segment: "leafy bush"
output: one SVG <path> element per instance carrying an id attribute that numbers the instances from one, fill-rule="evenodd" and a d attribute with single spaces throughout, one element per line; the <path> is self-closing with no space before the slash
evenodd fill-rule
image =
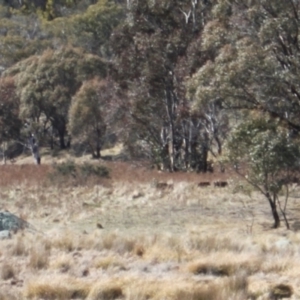
<path id="1" fill-rule="evenodd" d="M 73 160 L 68 160 L 68 161 L 58 164 L 53 165 L 53 170 L 50 174 L 50 180 L 54 183 L 65 183 L 67 182 L 75 184 L 85 184 L 92 178 L 96 179 L 103 178 L 109 178 L 109 171 L 107 167 L 100 165 L 92 164 L 88 163 L 80 164 L 76 164 Z"/>
<path id="2" fill-rule="evenodd" d="M 74 161 L 68 160 L 68 161 L 58 164 L 54 165 L 54 169 L 57 174 L 58 175 L 67 176 L 71 176 L 76 177 L 76 166 Z"/>
<path id="3" fill-rule="evenodd" d="M 79 171 L 81 175 L 82 176 L 87 177 L 91 176 L 102 177 L 108 178 L 109 176 L 109 171 L 105 166 L 99 165 L 95 165 L 87 163 L 83 163 L 85 164 L 79 166 Z"/>

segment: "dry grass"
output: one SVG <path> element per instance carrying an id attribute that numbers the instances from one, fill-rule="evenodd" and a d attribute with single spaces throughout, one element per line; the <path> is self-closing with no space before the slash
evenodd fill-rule
<path id="1" fill-rule="evenodd" d="M 47 174 L 52 170 L 50 166 L 27 166 L 17 165 L 0 167 L 1 174 L 0 185 L 1 209 L 6 209 L 26 219 L 43 233 L 26 231 L 16 234 L 9 240 L 0 240 L 0 264 L 1 268 L 0 285 L 0 299 L 69 299 L 180 300 L 225 300 L 268 299 L 272 295 L 293 292 L 292 299 L 300 299 L 300 254 L 299 249 L 300 233 L 296 231 L 287 231 L 283 228 L 271 231 L 272 222 L 268 205 L 262 197 L 252 191 L 236 190 L 237 183 L 230 173 L 201 175 L 184 173 L 164 174 L 139 165 L 105 161 L 105 165 L 111 170 L 111 178 L 104 184 L 83 184 L 50 185 Z M 297 220 L 300 207 L 296 198 L 291 198 L 288 218 Z M 212 182 L 226 180 L 230 183 L 224 188 L 198 186 L 199 182 Z"/>
<path id="2" fill-rule="evenodd" d="M 187 267 L 188 271 L 196 275 L 200 275 L 227 276 L 233 276 L 237 274 L 242 272 L 248 275 L 259 272 L 263 263 L 262 257 L 258 255 L 254 256 L 249 253 L 244 254 L 242 253 L 235 253 L 229 252 L 219 251 L 210 255 L 203 255 L 201 260 L 193 261 L 189 263 Z"/>
<path id="3" fill-rule="evenodd" d="M 28 267 L 34 270 L 46 269 L 47 268 L 49 264 L 49 260 L 50 252 L 51 247 L 50 247 L 48 242 L 45 244 L 38 244 L 33 247 L 29 252 L 29 258 Z"/>
<path id="4" fill-rule="evenodd" d="M 119 299 L 123 297 L 123 291 L 121 286 L 116 280 L 113 282 L 111 281 L 98 283 L 94 285 L 91 289 L 87 299 L 90 300 L 108 300 Z"/>
<path id="5" fill-rule="evenodd" d="M 106 256 L 102 258 L 96 258 L 93 264 L 95 268 L 100 268 L 104 270 L 108 270 L 110 268 L 116 268 L 120 270 L 125 270 L 125 266 L 124 262 L 120 257 L 116 256 Z"/>
<path id="6" fill-rule="evenodd" d="M 28 255 L 28 251 L 26 243 L 26 240 L 24 236 L 22 235 L 17 235 L 15 239 L 9 248 L 9 250 L 13 256 L 26 256 Z"/>
<path id="7" fill-rule="evenodd" d="M 13 278 L 15 275 L 15 270 L 13 266 L 10 262 L 6 261 L 4 261 L 1 266 L 1 277 L 3 280 L 7 280 Z"/>
<path id="8" fill-rule="evenodd" d="M 26 183 L 27 184 L 41 184 L 46 180 L 47 176 L 51 169 L 51 166 L 47 165 L 43 165 L 39 166 L 31 164 L 25 165 L 4 165 L 0 166 L 1 171 L 0 184 L 2 187 L 15 185 L 15 186 Z"/>
<path id="9" fill-rule="evenodd" d="M 62 299 L 60 300 L 69 299 L 85 299 L 90 291 L 90 285 L 81 281 L 75 279 L 68 276 L 58 276 L 53 277 L 48 277 L 34 278 L 30 280 L 26 285 L 24 289 L 24 297 L 31 299 L 41 298 L 44 299 Z"/>
<path id="10" fill-rule="evenodd" d="M 65 273 L 69 272 L 74 265 L 74 258 L 68 254 L 67 254 L 64 253 L 59 256 L 56 256 L 54 260 L 51 261 L 51 263 L 50 267 L 53 269 L 55 269 L 62 273 Z"/>

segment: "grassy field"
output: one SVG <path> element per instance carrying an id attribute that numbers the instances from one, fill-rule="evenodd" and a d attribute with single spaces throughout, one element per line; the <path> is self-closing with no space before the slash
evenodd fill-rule
<path id="1" fill-rule="evenodd" d="M 271 230 L 272 220 L 268 204 L 261 196 L 240 183 L 231 173 L 206 175 L 181 173 L 164 174 L 137 164 L 103 161 L 110 171 L 110 179 L 91 180 L 83 184 L 72 180 L 64 183 L 62 178 L 49 179 L 52 167 L 46 164 L 41 166 L 18 164 L 0 167 L 0 188 L 1 210 L 7 210 L 27 220 L 40 232 L 19 232 L 10 239 L 0 241 L 0 299 L 114 299 L 137 300 L 155 299 L 178 300 L 209 300 L 280 299 L 284 294 L 292 299 L 300 299 L 300 235 L 297 231 L 300 203 L 300 188 L 293 186 L 288 213 L 293 230 L 287 231 L 282 222 L 282 229 Z M 228 181 L 228 186 L 221 188 L 212 186 L 198 187 L 199 182 L 213 182 L 218 180 Z"/>

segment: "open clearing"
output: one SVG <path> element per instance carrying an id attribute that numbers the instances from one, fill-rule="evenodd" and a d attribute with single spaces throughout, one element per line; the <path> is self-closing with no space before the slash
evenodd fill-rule
<path id="1" fill-rule="evenodd" d="M 0 184 L 1 210 L 7 210 L 26 219 L 43 233 L 19 232 L 12 239 L 0 241 L 0 299 L 177 299 L 197 300 L 202 299 L 222 300 L 237 299 L 276 299 L 284 294 L 292 299 L 300 299 L 300 234 L 298 230 L 300 188 L 293 186 L 288 209 L 288 214 L 293 230 L 287 231 L 283 226 L 277 230 L 271 229 L 272 219 L 267 201 L 258 194 L 250 190 L 229 173 L 204 175 L 182 173 L 164 174 L 136 164 L 103 161 L 111 171 L 111 178 L 83 185 L 75 183 L 51 182 L 46 178 L 51 166 L 17 165 L 2 166 Z M 199 182 L 212 182 L 225 179 L 229 185 L 223 188 L 213 186 L 199 187 Z"/>

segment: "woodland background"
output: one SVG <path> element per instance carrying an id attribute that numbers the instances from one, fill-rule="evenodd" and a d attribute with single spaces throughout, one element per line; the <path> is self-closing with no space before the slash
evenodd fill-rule
<path id="1" fill-rule="evenodd" d="M 263 145 L 263 151 L 273 152 L 276 157 L 283 151 L 282 145 L 294 147 L 290 154 L 295 159 L 298 149 L 300 97 L 299 76 L 299 21 L 300 3 L 296 0 L 282 1 L 226 0 L 144 0 L 111 1 L 107 0 L 24 0 L 2 1 L 0 7 L 0 139 L 3 158 L 10 158 L 19 155 L 32 137 L 39 147 L 49 147 L 54 150 L 70 148 L 77 156 L 87 151 L 95 158 L 100 158 L 101 150 L 118 142 L 124 144 L 127 156 L 132 159 L 146 158 L 161 170 L 190 170 L 207 172 L 212 170 L 211 157 L 223 167 L 222 160 L 228 159 L 227 153 L 233 153 L 233 157 L 245 163 L 253 160 L 244 150 L 252 152 Z M 277 145 L 272 151 L 269 144 Z"/>
<path id="2" fill-rule="evenodd" d="M 299 214 L 300 126 L 299 26 L 300 0 L 118 0 L 0 0 L 0 153 L 5 161 L 16 158 L 17 163 L 0 166 L 0 210 L 10 212 L 33 225 L 36 233 L 22 231 L 1 242 L 0 261 L 0 299 L 114 299 L 223 300 L 300 298 Z M 39 166 L 34 165 L 32 158 L 20 154 L 31 151 Z M 112 155 L 112 149 L 122 149 L 121 154 Z"/>

